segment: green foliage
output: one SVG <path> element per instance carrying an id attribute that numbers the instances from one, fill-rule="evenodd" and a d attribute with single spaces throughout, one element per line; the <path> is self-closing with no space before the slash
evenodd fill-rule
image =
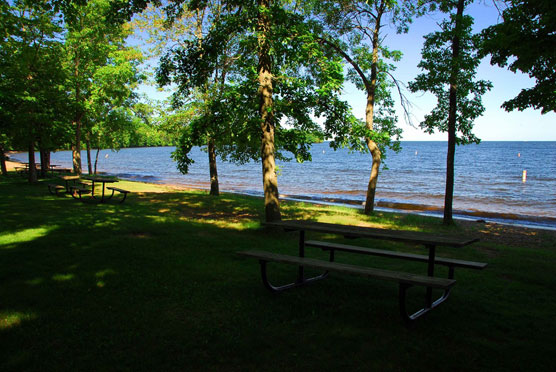
<path id="1" fill-rule="evenodd" d="M 530 107 L 541 110 L 545 113 L 552 111 L 556 112 L 556 83 L 554 79 L 554 66 L 556 66 L 556 8 L 553 0 L 512 0 L 502 14 L 503 22 L 490 27 L 482 32 L 485 39 L 483 54 L 491 54 L 491 63 L 503 67 L 507 66 L 513 72 L 521 71 L 537 81 L 533 88 L 522 89 L 518 96 L 505 102 L 502 106 L 506 111 L 518 110 L 522 111 Z"/>
<path id="2" fill-rule="evenodd" d="M 399 83 L 394 77 L 395 63 L 401 61 L 402 53 L 397 50 L 391 50 L 383 44 L 384 36 L 381 31 L 385 25 L 394 25 L 399 33 L 407 32 L 413 16 L 420 11 L 414 2 L 382 0 L 378 1 L 312 1 L 312 11 L 321 21 L 325 25 L 322 36 L 327 46 L 332 48 L 346 63 L 347 78 L 360 90 L 366 93 L 368 98 L 367 109 L 373 109 L 373 117 L 366 117 L 364 122 L 351 118 L 343 122 L 328 122 L 326 126 L 327 136 L 332 139 L 331 146 L 335 148 L 346 147 L 354 151 L 369 152 L 368 141 L 376 142 L 384 159 L 388 148 L 398 151 L 401 131 L 397 126 L 397 117 L 391 92 L 393 88 L 399 88 Z M 347 106 L 340 110 L 347 111 Z M 402 105 L 406 98 L 402 97 Z"/>
<path id="3" fill-rule="evenodd" d="M 109 22 L 109 15 L 112 8 L 109 0 L 95 0 L 80 4 L 73 4 L 70 21 L 66 24 L 67 30 L 65 34 L 64 47 L 65 60 L 64 65 L 68 78 L 66 85 L 73 112 L 71 120 L 74 124 L 75 138 L 71 146 L 76 150 L 80 150 L 81 130 L 98 148 L 105 147 L 116 148 L 129 143 L 129 130 L 131 123 L 125 108 L 130 108 L 135 98 L 132 91 L 144 77 L 139 71 L 139 65 L 142 59 L 141 51 L 125 46 L 125 39 L 130 33 L 130 25 Z"/>
<path id="4" fill-rule="evenodd" d="M 436 131 L 447 132 L 450 103 L 449 96 L 449 87 L 451 82 L 456 88 L 457 106 L 456 119 L 456 140 L 457 144 L 476 143 L 480 141 L 472 132 L 474 120 L 483 114 L 484 110 L 481 96 L 492 87 L 490 82 L 482 80 L 475 80 L 476 71 L 480 61 L 478 50 L 481 45 L 480 36 L 472 34 L 473 17 L 465 15 L 461 18 L 461 27 L 458 34 L 460 46 L 459 59 L 452 58 L 452 41 L 456 32 L 456 14 L 451 14 L 448 19 L 441 22 L 439 31 L 426 35 L 422 53 L 422 59 L 418 66 L 425 72 L 418 75 L 413 82 L 409 83 L 409 89 L 414 92 L 421 91 L 433 93 L 437 98 L 437 106 L 428 114 L 420 125 L 428 134 Z M 451 81 L 452 71 L 455 71 L 455 81 Z"/>
<path id="5" fill-rule="evenodd" d="M 13 147 L 28 148 L 30 142 L 40 141 L 44 148 L 54 148 L 61 145 L 66 137 L 64 132 L 66 128 L 64 124 L 66 108 L 64 83 L 65 73 L 58 68 L 62 54 L 61 39 L 61 21 L 57 14 L 41 2 L 14 1 L 10 3 L 2 2 L 0 6 L 0 22 L 1 26 L 0 47 L 0 118 L 2 131 L 6 137 L 5 141 L 9 142 Z"/>
<path id="6" fill-rule="evenodd" d="M 258 43 L 257 16 L 260 10 L 252 3 L 235 6 L 234 2 L 223 2 L 227 5 L 226 12 L 216 14 L 209 12 L 209 24 L 201 40 L 193 38 L 181 42 L 182 47 L 176 47 L 162 57 L 157 73 L 157 80 L 161 85 L 176 84 L 178 88 L 173 100 L 177 106 L 185 105 L 188 100 L 192 99 L 200 103 L 198 111 L 199 116 L 184 132 L 175 159 L 183 158 L 181 169 L 186 170 L 189 163 L 187 152 L 195 145 L 204 145 L 207 134 L 216 140 L 216 149 L 222 159 L 239 163 L 260 159 L 260 122 L 257 66 L 258 62 L 256 52 Z M 309 148 L 316 138 L 323 138 L 322 130 L 315 120 L 339 103 L 338 96 L 344 79 L 340 60 L 324 48 L 316 36 L 320 25 L 306 18 L 291 4 L 275 1 L 266 12 L 271 24 L 269 50 L 272 60 L 273 90 L 273 106 L 268 109 L 274 114 L 276 154 L 277 159 L 290 160 L 290 152 L 297 161 L 310 160 Z"/>

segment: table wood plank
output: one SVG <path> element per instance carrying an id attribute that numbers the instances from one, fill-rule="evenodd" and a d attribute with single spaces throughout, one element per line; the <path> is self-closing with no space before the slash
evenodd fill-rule
<path id="1" fill-rule="evenodd" d="M 476 238 L 465 238 L 428 233 L 385 229 L 357 226 L 342 225 L 302 220 L 283 220 L 285 221 L 268 222 L 264 223 L 265 226 L 282 228 L 288 230 L 300 231 L 298 230 L 310 231 L 343 235 L 347 237 L 379 239 L 419 244 L 428 245 L 458 247 L 463 247 L 480 240 Z"/>

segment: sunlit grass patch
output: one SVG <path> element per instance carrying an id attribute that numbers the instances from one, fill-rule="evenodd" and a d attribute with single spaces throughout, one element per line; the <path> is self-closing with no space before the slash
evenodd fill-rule
<path id="1" fill-rule="evenodd" d="M 112 275 L 116 273 L 114 270 L 110 269 L 104 269 L 106 270 L 97 271 L 99 272 L 95 273 L 95 277 L 99 278 L 103 278 L 109 275 Z"/>
<path id="2" fill-rule="evenodd" d="M 48 227 L 44 227 L 32 228 L 22 230 L 15 232 L 8 232 L 0 233 L 0 247 L 5 246 L 27 242 L 33 241 L 34 240 L 45 236 L 54 229 L 53 225 Z"/>
<path id="3" fill-rule="evenodd" d="M 76 275 L 72 274 L 56 274 L 52 276 L 52 280 L 59 282 L 69 281 L 74 279 Z"/>
<path id="4" fill-rule="evenodd" d="M 0 311 L 0 330 L 4 330 L 18 326 L 22 324 L 23 322 L 32 320 L 36 318 L 36 314 L 29 312 L 5 311 Z"/>
<path id="5" fill-rule="evenodd" d="M 26 284 L 34 286 L 39 285 L 41 285 L 44 281 L 44 279 L 42 278 L 35 278 L 26 281 Z"/>

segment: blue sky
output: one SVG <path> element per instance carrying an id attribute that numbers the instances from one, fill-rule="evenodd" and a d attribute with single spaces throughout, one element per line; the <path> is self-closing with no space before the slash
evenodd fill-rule
<path id="1" fill-rule="evenodd" d="M 543 115 L 538 111 L 529 109 L 522 112 L 516 111 L 508 113 L 500 107 L 503 102 L 516 96 L 521 89 L 534 86 L 534 80 L 521 73 L 514 73 L 496 66 L 491 66 L 488 57 L 479 66 L 477 78 L 491 81 L 494 87 L 483 96 L 483 103 L 486 109 L 484 115 L 475 121 L 474 132 L 481 140 L 520 141 L 556 141 L 556 113 L 550 113 Z M 385 42 L 393 49 L 401 50 L 404 54 L 403 60 L 399 62 L 395 77 L 405 83 L 411 80 L 421 72 L 417 67 L 421 57 L 421 51 L 424 35 L 438 30 L 437 23 L 442 19 L 442 15 L 418 18 L 411 26 L 408 34 L 397 35 L 394 30 L 385 30 L 386 38 Z M 474 4 L 469 8 L 469 12 L 475 19 L 475 28 L 477 32 L 490 25 L 498 22 L 498 13 L 489 0 L 486 4 Z M 412 112 L 416 126 L 423 118 L 436 104 L 436 98 L 431 94 L 425 94 L 421 93 L 413 94 L 405 92 L 413 105 Z M 411 127 L 404 122 L 401 108 L 398 108 L 399 126 L 404 129 L 403 140 L 447 140 L 447 133 L 439 133 L 432 135 L 424 133 L 421 129 Z M 345 97 L 351 104 L 357 116 L 363 118 L 365 107 L 365 94 L 352 87 L 345 90 Z"/>

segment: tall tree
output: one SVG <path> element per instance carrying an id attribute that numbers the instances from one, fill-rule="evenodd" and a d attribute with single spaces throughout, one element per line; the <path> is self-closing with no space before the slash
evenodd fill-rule
<path id="1" fill-rule="evenodd" d="M 267 221 L 275 221 L 281 219 L 279 204 L 278 182 L 277 181 L 275 159 L 275 130 L 273 96 L 273 83 L 272 62 L 270 52 L 271 23 L 270 16 L 270 0 L 257 0 L 258 9 L 257 18 L 257 44 L 258 64 L 257 68 L 259 88 L 259 110 L 261 122 L 262 141 L 261 152 L 264 197 L 265 199 L 265 216 Z"/>
<path id="2" fill-rule="evenodd" d="M 414 2 L 389 0 L 360 1 L 343 0 L 339 1 L 315 1 L 314 10 L 327 26 L 322 41 L 336 51 L 348 64 L 348 78 L 360 89 L 366 93 L 365 123 L 354 122 L 352 128 L 345 129 L 335 128 L 326 128 L 334 139 L 331 143 L 333 147 L 346 146 L 358 151 L 370 152 L 372 157 L 371 172 L 367 188 L 365 207 L 365 214 L 372 214 L 381 163 L 387 148 L 399 150 L 399 140 L 402 130 L 396 127 L 397 119 L 394 110 L 394 103 L 391 93 L 392 88 L 397 87 L 401 94 L 400 83 L 393 77 L 394 63 L 401 59 L 401 51 L 391 51 L 384 43 L 385 37 L 381 29 L 388 25 L 396 25 L 398 32 L 406 32 L 412 16 L 417 10 Z M 401 96 L 402 104 L 406 107 L 405 97 Z"/>
<path id="3" fill-rule="evenodd" d="M 129 28 L 121 23 L 109 22 L 111 4 L 109 0 L 92 0 L 83 4 L 72 3 L 67 25 L 68 30 L 65 35 L 65 54 L 67 58 L 65 64 L 69 77 L 67 85 L 73 109 L 72 123 L 74 128 L 74 140 L 72 144 L 73 164 L 74 171 L 79 174 L 82 172 L 81 156 L 82 140 L 84 122 L 93 122 L 87 116 L 92 114 L 94 105 L 97 100 L 99 92 L 109 97 L 116 97 L 122 94 L 128 94 L 130 82 L 121 80 L 122 76 L 129 77 L 131 72 L 132 80 L 137 78 L 132 70 L 136 68 L 135 59 L 140 58 L 140 54 L 136 52 L 130 54 L 122 53 L 125 48 L 124 41 L 129 33 Z M 110 81 L 105 74 L 113 75 L 113 84 L 99 87 L 97 83 L 100 78 L 104 82 Z"/>
<path id="4" fill-rule="evenodd" d="M 54 110 L 60 100 L 64 99 L 64 92 L 61 88 L 63 80 L 60 69 L 58 69 L 60 54 L 60 29 L 58 16 L 47 4 L 40 2 L 15 1 L 11 4 L 2 3 L 1 10 L 3 29 L 0 46 L 0 106 L 7 136 L 12 145 L 29 149 L 29 182 L 35 182 L 37 178 L 35 162 L 35 151 L 37 143 L 44 145 L 52 137 L 52 128 L 57 121 Z M 46 164 L 43 157 L 43 172 Z"/>
<path id="5" fill-rule="evenodd" d="M 433 93 L 437 98 L 437 105 L 430 114 L 426 115 L 424 121 L 419 125 L 431 134 L 437 130 L 448 133 L 448 140 L 445 199 L 443 224 L 449 225 L 453 223 L 453 203 L 455 172 L 454 166 L 456 145 L 481 142 L 472 132 L 474 120 L 484 112 L 481 97 L 485 92 L 491 88 L 491 83 L 483 80 L 475 80 L 476 71 L 480 61 L 477 51 L 480 47 L 480 37 L 472 33 L 473 17 L 464 14 L 466 5 L 470 4 L 470 0 L 450 0 L 439 2 L 439 10 L 449 14 L 449 18 L 441 22 L 439 31 L 426 35 L 422 53 L 422 60 L 418 66 L 425 72 L 417 76 L 415 80 L 409 84 L 410 90 L 414 92 L 421 91 Z"/>
<path id="6" fill-rule="evenodd" d="M 541 109 L 543 114 L 551 111 L 556 112 L 556 79 L 554 79 L 554 66 L 556 66 L 556 7 L 553 0 L 513 0 L 505 2 L 510 6 L 502 12 L 503 22 L 485 29 L 483 33 L 485 40 L 483 47 L 483 54 L 491 54 L 491 64 L 495 64 L 515 72 L 520 71 L 527 74 L 536 81 L 535 87 L 522 89 L 518 96 L 505 102 L 502 107 L 508 111 L 517 110 L 523 111 L 527 108 Z"/>
<path id="7" fill-rule="evenodd" d="M 178 164 L 178 169 L 186 175 L 190 161 L 188 153 L 193 146 L 206 147 L 209 160 L 210 195 L 219 196 L 219 185 L 217 167 L 216 143 L 218 139 L 215 132 L 221 124 L 210 111 L 212 103 L 219 100 L 218 96 L 222 93 L 227 68 L 226 55 L 221 56 L 220 71 L 215 71 L 203 87 L 199 87 L 193 96 L 187 97 L 181 97 L 180 91 L 175 93 L 173 101 L 173 109 L 180 115 L 187 112 L 197 114 L 190 117 L 194 122 L 190 120 L 183 122 L 181 127 L 176 129 L 181 132 L 179 145 L 172 155 Z M 139 29 L 147 32 L 146 42 L 153 56 L 158 56 L 176 46 L 183 46 L 184 41 L 195 43 L 201 47 L 203 37 L 211 23 L 218 18 L 223 10 L 221 0 L 215 0 L 196 3 L 190 2 L 191 9 L 178 1 L 174 3 L 171 9 L 166 8 L 166 12 L 160 7 L 149 6 L 135 22 Z"/>
<path id="8" fill-rule="evenodd" d="M 217 148 L 223 158 L 241 162 L 254 159 L 261 161 L 263 173 L 263 189 L 265 197 L 265 217 L 267 221 L 281 219 L 275 160 L 288 158 L 282 150 L 290 152 L 299 161 L 310 159 L 309 147 L 314 136 L 308 135 L 322 131 L 311 115 L 319 116 L 326 112 L 325 107 L 332 108 L 341 106 L 337 97 L 343 80 L 342 67 L 337 58 L 323 50 L 314 30 L 318 25 L 306 19 L 297 9 L 296 5 L 289 1 L 258 0 L 246 2 L 226 1 L 224 5 L 228 11 L 214 22 L 200 44 L 190 42 L 188 46 L 175 49 L 164 57 L 158 72 L 160 82 L 174 81 L 178 86 L 178 91 L 186 96 L 195 88 L 203 87 L 216 71 L 221 71 L 222 57 L 227 55 L 230 41 L 234 38 L 234 46 L 231 58 L 232 63 L 220 82 L 224 84 L 218 101 L 214 100 L 210 106 L 210 112 L 220 125 L 214 127 L 217 134 Z M 336 120 L 341 120 L 343 115 L 335 115 Z M 336 110 L 340 113 L 349 111 Z"/>

